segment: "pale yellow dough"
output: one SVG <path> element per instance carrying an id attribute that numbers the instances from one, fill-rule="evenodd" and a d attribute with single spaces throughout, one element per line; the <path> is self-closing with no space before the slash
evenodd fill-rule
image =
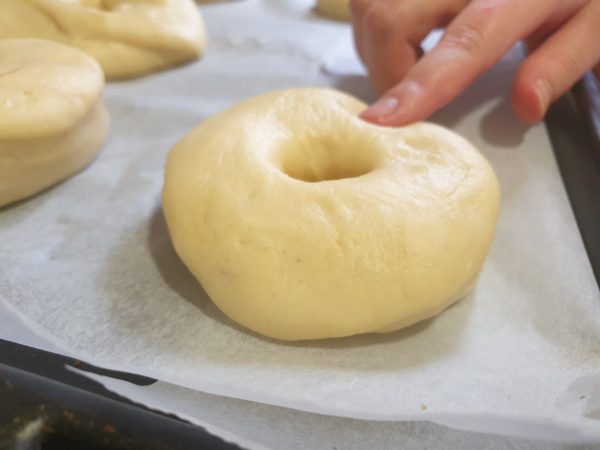
<path id="1" fill-rule="evenodd" d="M 284 340 L 333 338 L 361 333 L 393 331 L 437 314 L 467 293 L 473 287 L 493 238 L 499 206 L 499 188 L 494 172 L 482 155 L 462 137 L 437 125 L 422 123 L 402 128 L 385 128 L 369 124 L 356 117 L 367 105 L 345 94 L 328 89 L 294 89 L 262 95 L 248 100 L 202 123 L 174 147 L 168 158 L 163 195 L 164 212 L 175 249 L 217 306 L 232 319 L 263 335 Z"/>
<path id="2" fill-rule="evenodd" d="M 338 20 L 345 21 L 349 21 L 351 17 L 350 14 L 350 7 L 349 0 L 317 0 L 316 9 L 318 13 L 326 17 L 332 18 Z"/>
<path id="3" fill-rule="evenodd" d="M 108 79 L 119 79 L 139 76 L 198 58 L 206 45 L 206 32 L 200 13 L 192 0 L 0 0 L 0 38 L 38 38 L 52 40 L 77 47 L 95 58 L 103 68 Z"/>
<path id="4" fill-rule="evenodd" d="M 79 50 L 49 41 L 23 39 L 23 40 L 0 40 L 0 206 L 28 197 L 78 172 L 92 161 L 102 146 L 108 131 L 108 114 L 101 98 L 104 81 L 102 70 L 94 60 Z"/>

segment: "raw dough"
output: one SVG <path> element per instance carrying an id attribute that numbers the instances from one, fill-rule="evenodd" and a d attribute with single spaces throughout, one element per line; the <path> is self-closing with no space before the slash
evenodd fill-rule
<path id="1" fill-rule="evenodd" d="M 0 38 L 40 38 L 53 40 L 77 47 L 94 57 L 103 68 L 108 79 L 131 78 L 196 59 L 202 52 L 206 43 L 206 35 L 203 21 L 193 0 L 0 0 Z"/>
<path id="2" fill-rule="evenodd" d="M 356 117 L 367 105 L 343 93 L 325 89 L 294 89 L 262 95 L 248 100 L 202 123 L 175 146 L 168 158 L 163 195 L 164 212 L 175 249 L 218 307 L 233 320 L 263 335 L 285 340 L 330 338 L 370 332 L 390 332 L 435 315 L 467 293 L 473 287 L 493 237 L 499 206 L 499 188 L 494 172 L 482 155 L 464 139 L 443 127 L 424 123 L 396 129 L 374 126 Z"/>
<path id="3" fill-rule="evenodd" d="M 104 80 L 101 68 L 93 59 L 76 49 L 48 41 L 28 40 L 0 40 L 0 206 L 7 204 L 34 194 L 78 172 L 92 161 L 102 146 L 108 131 L 108 114 L 101 98 Z"/>
<path id="4" fill-rule="evenodd" d="M 343 21 L 349 21 L 351 17 L 350 14 L 350 9 L 349 0 L 318 0 L 316 7 L 317 12 L 323 16 Z"/>

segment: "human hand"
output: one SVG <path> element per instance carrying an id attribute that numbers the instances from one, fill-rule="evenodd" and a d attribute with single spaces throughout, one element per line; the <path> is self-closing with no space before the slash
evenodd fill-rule
<path id="1" fill-rule="evenodd" d="M 351 0 L 352 18 L 357 51 L 368 69 L 372 83 L 383 96 L 360 116 L 365 120 L 382 125 L 398 126 L 424 119 L 451 101 L 479 76 L 491 67 L 519 40 L 525 39 L 531 52 L 521 65 L 515 77 L 512 92 L 512 101 L 515 112 L 524 122 L 533 123 L 542 119 L 550 104 L 573 85 L 588 70 L 597 64 L 596 73 L 600 73 L 600 0 Z M 432 29 L 447 26 L 446 32 L 436 47 L 424 56 L 419 44 Z"/>

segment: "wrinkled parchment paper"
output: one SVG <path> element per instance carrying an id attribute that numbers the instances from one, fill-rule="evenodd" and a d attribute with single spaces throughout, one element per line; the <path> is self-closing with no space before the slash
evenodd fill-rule
<path id="1" fill-rule="evenodd" d="M 147 375 L 165 382 L 215 394 L 339 416 L 379 420 L 431 420 L 461 428 L 536 437 L 556 435 L 568 439 L 600 439 L 600 297 L 552 153 L 544 125 L 527 128 L 515 121 L 504 98 L 520 54 L 516 49 L 463 96 L 432 119 L 468 137 L 491 160 L 501 182 L 503 202 L 496 238 L 475 292 L 437 317 L 394 334 L 299 344 L 282 344 L 261 338 L 236 326 L 215 308 L 175 254 L 171 246 L 160 207 L 163 165 L 169 148 L 190 129 L 205 118 L 251 95 L 289 86 L 334 86 L 369 101 L 375 97 L 355 59 L 348 25 L 316 18 L 305 1 L 275 2 L 250 0 L 240 3 L 207 5 L 203 9 L 212 40 L 206 56 L 195 64 L 134 81 L 111 84 L 104 95 L 113 120 L 111 134 L 103 153 L 87 171 L 37 197 L 0 211 L 0 298 L 66 352 L 98 365 Z"/>
<path id="2" fill-rule="evenodd" d="M 527 439 L 470 432 L 452 429 L 425 421 L 371 421 L 323 415 L 227 397 L 213 395 L 159 381 L 149 386 L 141 386 L 117 379 L 81 371 L 74 370 L 103 384 L 106 388 L 130 399 L 136 403 L 169 413 L 202 427 L 211 433 L 247 449 L 328 450 L 335 448 L 349 450 L 375 449 L 380 450 L 396 450 L 400 444 L 403 450 L 422 450 L 436 448 L 448 448 L 470 450 L 503 450 L 507 448 L 518 448 L 522 450 L 586 450 L 593 447 L 574 445 L 566 445 L 562 442 Z M 52 342 L 32 332 L 32 323 L 27 324 L 5 304 L 0 301 L 0 338 L 52 352 L 61 352 Z M 551 438 L 561 438 L 561 433 L 555 430 Z"/>

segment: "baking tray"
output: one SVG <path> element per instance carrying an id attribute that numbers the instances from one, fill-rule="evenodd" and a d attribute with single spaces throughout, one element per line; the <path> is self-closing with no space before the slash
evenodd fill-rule
<path id="1" fill-rule="evenodd" d="M 43 351 L 0 339 L 0 449 L 10 448 L 29 449 L 169 449 L 239 449 L 236 445 L 226 442 L 203 429 L 173 416 L 149 409 L 108 391 L 100 384 L 74 372 L 69 367 L 126 380 L 139 385 L 150 385 L 157 380 L 135 375 L 101 369 L 62 355 Z M 600 284 L 600 90 L 592 75 L 587 76 L 551 107 L 545 120 L 556 158 L 596 280 Z"/>
<path id="2" fill-rule="evenodd" d="M 176 417 L 151 410 L 107 390 L 101 384 L 67 369 L 71 367 L 121 379 L 140 385 L 149 385 L 157 381 L 146 377 L 97 368 L 74 359 L 0 339 L 0 449 L 62 449 L 174 450 L 197 449 L 234 450 L 240 448 L 209 433 L 204 429 L 188 423 Z"/>
<path id="3" fill-rule="evenodd" d="M 562 97 L 550 109 L 545 119 L 554 152 L 585 247 L 597 282 L 600 288 L 600 86 L 591 73 L 583 78 L 572 90 L 569 94 Z"/>

